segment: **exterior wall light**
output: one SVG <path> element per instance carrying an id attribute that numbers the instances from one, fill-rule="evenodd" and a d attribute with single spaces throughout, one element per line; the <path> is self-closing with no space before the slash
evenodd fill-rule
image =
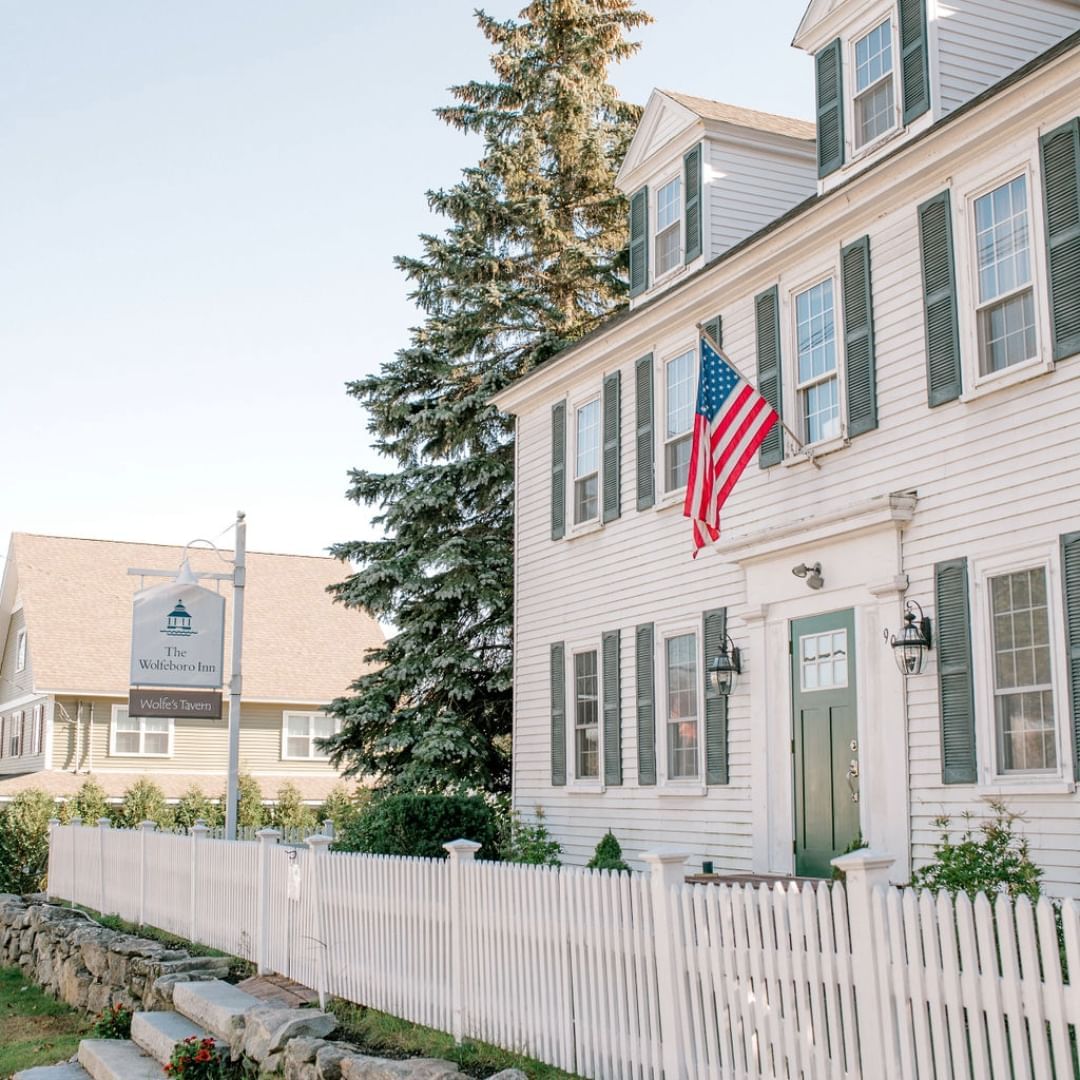
<path id="1" fill-rule="evenodd" d="M 890 643 L 899 670 L 905 676 L 921 674 L 924 669 L 926 657 L 932 645 L 932 635 L 931 622 L 916 601 L 908 600 L 905 604 L 904 626 L 899 635 L 892 637 Z"/>
<path id="2" fill-rule="evenodd" d="M 802 579 L 805 579 L 807 586 L 814 590 L 818 590 L 823 587 L 824 581 L 822 574 L 822 568 L 820 562 L 816 562 L 810 565 L 803 563 L 792 568 L 793 575 Z"/>
<path id="3" fill-rule="evenodd" d="M 737 676 L 741 671 L 740 651 L 726 634 L 719 654 L 712 657 L 708 665 L 708 674 L 710 686 L 718 696 L 727 697 L 733 692 L 737 682 Z"/>

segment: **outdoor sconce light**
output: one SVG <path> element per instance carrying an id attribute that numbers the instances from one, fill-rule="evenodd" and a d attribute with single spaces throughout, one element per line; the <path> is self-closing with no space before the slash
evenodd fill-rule
<path id="1" fill-rule="evenodd" d="M 725 635 L 719 654 L 712 657 L 709 662 L 708 671 L 710 686 L 717 695 L 727 698 L 733 691 L 737 681 L 737 676 L 741 671 L 740 651 L 734 644 L 730 636 Z"/>
<path id="2" fill-rule="evenodd" d="M 904 626 L 899 635 L 891 638 L 890 644 L 900 672 L 905 676 L 920 674 L 924 670 L 926 656 L 932 645 L 931 621 L 923 612 L 922 608 L 916 601 L 908 600 L 905 604 Z"/>
<path id="3" fill-rule="evenodd" d="M 824 582 L 820 561 L 810 565 L 803 563 L 792 568 L 793 575 L 802 579 L 805 579 L 807 586 L 814 590 L 820 590 L 823 586 Z"/>

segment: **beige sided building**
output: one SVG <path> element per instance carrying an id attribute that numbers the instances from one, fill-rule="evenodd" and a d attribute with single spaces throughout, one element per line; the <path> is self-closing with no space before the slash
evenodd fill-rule
<path id="1" fill-rule="evenodd" d="M 207 795 L 218 795 L 225 787 L 227 755 L 227 703 L 221 720 L 190 719 L 160 720 L 130 718 L 127 703 L 133 594 L 161 580 L 128 575 L 128 568 L 167 569 L 179 566 L 184 553 L 180 547 L 33 535 L 13 534 L 0 591 L 0 802 L 27 788 L 40 788 L 61 797 L 73 794 L 90 774 L 115 798 L 143 774 L 154 779 L 172 799 L 197 783 Z M 285 779 L 295 782 L 308 802 L 322 801 L 341 778 L 315 745 L 315 739 L 336 730 L 322 709 L 368 668 L 367 650 L 382 644 L 382 634 L 374 618 L 334 603 L 325 589 L 345 576 L 343 565 L 330 558 L 248 552 L 239 765 L 259 781 L 265 799 L 272 799 Z M 187 553 L 195 573 L 228 570 L 215 551 L 193 548 Z M 231 586 L 220 583 L 226 602 L 225 663 L 231 655 Z"/>

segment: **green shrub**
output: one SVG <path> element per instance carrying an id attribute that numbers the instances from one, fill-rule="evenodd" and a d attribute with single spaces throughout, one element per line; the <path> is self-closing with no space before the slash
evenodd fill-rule
<path id="1" fill-rule="evenodd" d="M 1041 869 L 1030 859 L 1028 840 L 1016 834 L 1015 825 L 1021 818 L 1000 803 L 990 803 L 993 816 L 974 830 L 970 813 L 964 813 L 965 829 L 955 843 L 949 833 L 950 819 L 942 816 L 933 822 L 941 834 L 934 850 L 934 859 L 913 874 L 912 884 L 914 888 L 974 894 L 981 891 L 991 897 L 1002 892 L 1015 899 L 1023 894 L 1033 901 L 1039 898 Z"/>
<path id="2" fill-rule="evenodd" d="M 335 785 L 318 811 L 317 818 L 320 823 L 328 819 L 333 823 L 335 836 L 341 836 L 349 829 L 356 818 L 370 804 L 372 796 L 370 790 L 359 787 L 352 796 L 344 784 L 340 783 Z"/>
<path id="3" fill-rule="evenodd" d="M 544 823 L 544 810 L 538 805 L 534 811 L 534 820 L 530 822 L 523 819 L 518 811 L 502 806 L 498 821 L 498 854 L 503 861 L 522 864 L 556 866 L 560 864 L 561 845 L 551 837 Z"/>
<path id="4" fill-rule="evenodd" d="M 116 827 L 133 829 L 138 827 L 142 821 L 153 821 L 163 828 L 171 827 L 173 820 L 173 812 L 167 805 L 163 791 L 155 782 L 147 778 L 141 778 L 125 791 L 122 801 L 115 815 Z"/>
<path id="5" fill-rule="evenodd" d="M 609 830 L 601 839 L 597 845 L 592 859 L 587 863 L 587 867 L 591 869 L 619 871 L 629 871 L 629 867 L 623 859 L 620 845 L 613 833 Z"/>
<path id="6" fill-rule="evenodd" d="M 396 794 L 378 797 L 350 824 L 336 844 L 339 850 L 445 859 L 444 843 L 462 838 L 479 842 L 482 846 L 478 854 L 480 858 L 496 858 L 496 825 L 494 811 L 484 798 L 477 795 Z"/>
<path id="7" fill-rule="evenodd" d="M 316 823 L 315 813 L 312 808 L 304 805 L 300 791 L 292 781 L 287 781 L 278 788 L 276 804 L 270 808 L 270 818 L 273 828 L 283 830 L 300 829 L 306 837 L 315 831 Z"/>
<path id="8" fill-rule="evenodd" d="M 130 1039 L 133 1014 L 131 1010 L 121 1004 L 117 1004 L 101 1012 L 96 1018 L 91 1033 L 93 1038 L 102 1039 Z"/>
<path id="9" fill-rule="evenodd" d="M 85 780 L 69 805 L 71 809 L 71 817 L 77 816 L 81 817 L 83 825 L 95 825 L 101 817 L 110 817 L 110 808 L 103 788 L 91 777 Z"/>
<path id="10" fill-rule="evenodd" d="M 262 828 L 268 819 L 266 809 L 263 805 L 261 788 L 257 780 L 247 773 L 241 773 L 238 778 L 238 790 L 237 823 L 242 828 Z"/>
<path id="11" fill-rule="evenodd" d="M 196 785 L 192 785 L 179 800 L 173 811 L 174 824 L 178 827 L 188 829 L 200 819 L 212 828 L 222 826 L 224 822 L 224 809 L 220 800 L 210 798 Z"/>
<path id="12" fill-rule="evenodd" d="M 48 864 L 49 820 L 56 814 L 56 805 L 53 799 L 41 791 L 31 789 L 19 793 L 0 813 L 0 892 L 23 894 L 39 891 L 44 887 Z"/>

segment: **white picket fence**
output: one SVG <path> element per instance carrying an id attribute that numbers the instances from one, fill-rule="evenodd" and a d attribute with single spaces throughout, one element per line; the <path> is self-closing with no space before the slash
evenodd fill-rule
<path id="1" fill-rule="evenodd" d="M 49 894 L 163 929 L 248 959 L 320 990 L 428 1026 L 516 1051 L 583 1076 L 597 1078 L 851 1080 L 1077 1080 L 1080 1013 L 1080 910 L 1078 904 L 958 898 L 896 889 L 886 884 L 890 859 L 862 851 L 844 857 L 847 886 L 716 886 L 684 884 L 685 856 L 647 855 L 648 876 L 474 862 L 475 844 L 456 840 L 447 861 L 332 853 L 328 837 L 309 837 L 306 847 L 285 848 L 271 829 L 251 841 L 218 841 L 197 826 L 190 836 L 159 834 L 149 822 L 140 831 L 53 824 L 50 849 Z"/>

